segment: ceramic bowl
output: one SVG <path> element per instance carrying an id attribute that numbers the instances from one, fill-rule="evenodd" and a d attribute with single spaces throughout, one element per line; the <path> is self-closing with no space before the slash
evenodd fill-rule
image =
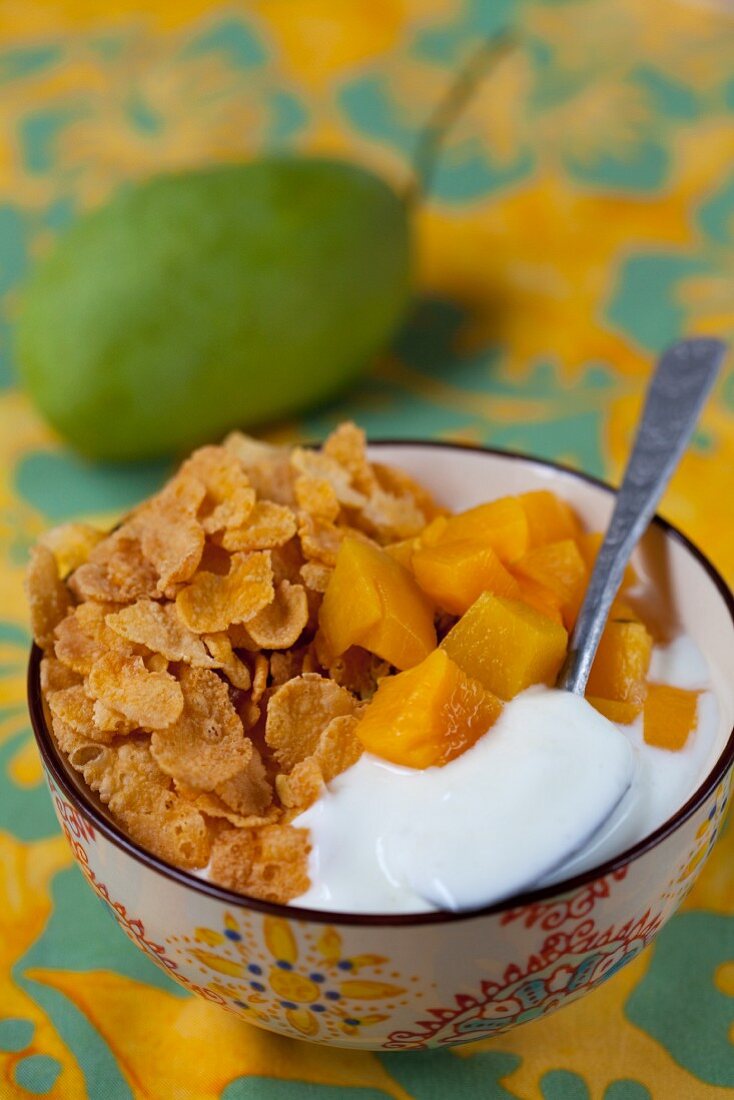
<path id="1" fill-rule="evenodd" d="M 715 841 L 725 812 L 734 755 L 734 604 L 726 586 L 703 555 L 672 526 L 656 518 L 637 553 L 640 570 L 655 580 L 657 596 L 650 609 L 662 631 L 679 624 L 694 638 L 709 662 L 721 713 L 718 741 L 707 777 L 672 819 L 619 857 L 574 878 L 473 912 L 370 916 L 317 912 L 247 899 L 166 864 L 128 840 L 63 761 L 51 737 L 39 689 L 39 650 L 33 649 L 29 672 L 30 710 L 56 813 L 89 886 L 105 900 L 124 932 L 185 988 L 261 1027 L 290 1036 L 343 1047 L 396 1050 L 449 1046 L 500 1033 L 565 1005 L 601 984 L 649 944 L 691 887 Z M 503 494 L 548 487 L 570 500 L 594 529 L 606 525 L 614 497 L 608 486 L 558 466 L 513 454 L 431 443 L 380 443 L 371 448 L 374 459 L 399 465 L 433 488 L 438 498 L 455 511 Z"/>

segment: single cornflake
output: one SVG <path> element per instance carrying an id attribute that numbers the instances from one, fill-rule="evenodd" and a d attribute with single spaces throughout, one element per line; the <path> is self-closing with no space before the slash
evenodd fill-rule
<path id="1" fill-rule="evenodd" d="M 165 729 L 177 721 L 183 710 L 184 701 L 181 687 L 175 678 L 166 672 L 152 672 L 148 670 L 141 656 L 126 656 L 112 651 L 99 658 L 92 666 L 87 681 L 87 689 L 94 698 L 99 699 L 110 709 L 123 715 L 141 728 L 149 731 Z"/>
<path id="2" fill-rule="evenodd" d="M 198 478 L 178 473 L 161 492 L 137 511 L 131 523 L 139 536 L 142 552 L 155 570 L 157 577 L 156 592 L 139 593 L 139 595 L 161 595 L 172 586 L 189 580 L 198 568 L 205 545 L 205 534 L 197 518 L 197 512 L 206 494 L 206 488 Z"/>
<path id="3" fill-rule="evenodd" d="M 353 488 L 351 473 L 332 458 L 323 452 L 304 448 L 295 448 L 291 456 L 291 463 L 295 472 L 301 477 L 305 477 L 315 481 L 322 481 L 331 486 L 335 498 L 338 504 L 355 509 L 361 508 L 365 501 L 364 495 Z M 296 495 L 298 500 L 298 491 L 296 483 Z"/>
<path id="4" fill-rule="evenodd" d="M 79 674 L 87 675 L 96 661 L 110 651 L 115 651 L 128 656 L 135 650 L 133 646 L 106 625 L 106 616 L 119 605 L 89 601 L 80 604 L 58 624 L 55 633 L 55 653 L 59 660 Z"/>
<path id="5" fill-rule="evenodd" d="M 295 766 L 292 772 L 280 774 L 275 778 L 275 787 L 278 798 L 284 807 L 291 812 L 288 816 L 292 819 L 296 817 L 316 801 L 320 796 L 324 787 L 324 779 L 318 764 L 313 757 L 309 757 Z"/>
<path id="6" fill-rule="evenodd" d="M 168 671 L 170 660 L 161 653 L 153 653 L 144 657 L 144 662 L 147 669 L 152 672 L 164 672 Z"/>
<path id="7" fill-rule="evenodd" d="M 281 546 L 296 534 L 296 519 L 290 508 L 267 500 L 258 500 L 252 509 L 246 522 L 241 526 L 227 529 L 221 536 L 221 544 L 227 551 L 247 551 L 266 550 Z"/>
<path id="8" fill-rule="evenodd" d="M 135 526 L 135 520 L 131 520 L 96 545 L 90 554 L 88 560 L 70 575 L 68 585 L 78 600 L 93 600 L 120 603 L 126 603 L 145 596 L 155 596 L 158 591 L 158 574 L 155 567 L 144 553 Z"/>
<path id="9" fill-rule="evenodd" d="M 268 704 L 265 738 L 283 771 L 291 771 L 298 762 L 313 754 L 322 732 L 334 717 L 352 714 L 355 708 L 355 700 L 351 694 L 329 679 L 310 673 L 293 679 L 277 689 L 269 699 Z"/>
<path id="10" fill-rule="evenodd" d="M 183 464 L 181 475 L 195 477 L 205 486 L 206 494 L 198 515 L 203 530 L 208 534 L 214 534 L 232 527 L 239 527 L 245 523 L 255 503 L 255 492 L 250 484 L 242 464 L 234 454 L 223 447 L 207 446 L 199 449 Z"/>
<path id="11" fill-rule="evenodd" d="M 348 528 L 338 527 L 331 523 L 302 512 L 299 516 L 298 525 L 298 533 L 304 555 L 309 561 L 315 561 L 330 567 L 335 565 L 341 541 L 347 533 L 354 533 Z"/>
<path id="12" fill-rule="evenodd" d="M 446 514 L 446 509 L 438 505 L 430 492 L 402 469 L 375 462 L 372 467 L 380 488 L 384 491 L 396 497 L 411 497 L 417 507 L 424 518 L 424 525 L 439 515 Z"/>
<path id="13" fill-rule="evenodd" d="M 107 533 L 84 523 L 72 522 L 57 526 L 44 533 L 39 540 L 40 544 L 50 549 L 57 561 L 60 576 L 64 578 L 71 572 L 87 561 L 93 548 L 106 537 Z"/>
<path id="14" fill-rule="evenodd" d="M 81 684 L 81 675 L 53 656 L 45 655 L 42 660 L 40 666 L 40 682 L 42 695 L 45 699 L 50 693 Z"/>
<path id="15" fill-rule="evenodd" d="M 322 732 L 313 754 L 297 764 L 289 774 L 279 775 L 276 779 L 276 790 L 284 806 L 302 811 L 314 802 L 320 795 L 324 785 L 356 763 L 363 751 L 363 746 L 356 733 L 359 720 L 354 714 L 333 718 Z"/>
<path id="16" fill-rule="evenodd" d="M 216 787 L 216 793 L 230 809 L 244 816 L 263 815 L 272 802 L 272 790 L 261 755 L 250 739 L 248 741 L 249 753 L 245 765 L 233 776 Z"/>
<path id="17" fill-rule="evenodd" d="M 246 472 L 251 485 L 255 490 L 258 498 L 285 505 L 294 504 L 292 473 L 289 458 L 289 450 L 285 447 L 268 444 L 238 432 L 233 432 L 225 440 L 223 446 L 241 462 Z"/>
<path id="18" fill-rule="evenodd" d="M 295 644 L 303 631 L 309 618 L 308 600 L 303 586 L 290 584 L 287 580 L 281 582 L 276 591 L 274 600 L 247 622 L 247 629 L 254 642 L 265 649 L 274 650 L 286 649 Z"/>
<path id="19" fill-rule="evenodd" d="M 115 733 L 97 726 L 94 713 L 94 701 L 86 692 L 83 685 L 79 684 L 48 693 L 46 700 L 53 719 L 72 729 L 81 736 L 90 740 L 109 744 Z"/>
<path id="20" fill-rule="evenodd" d="M 56 558 L 50 549 L 41 545 L 36 545 L 31 549 L 29 562 L 25 577 L 25 587 L 30 609 L 31 628 L 34 639 L 38 645 L 45 649 L 50 648 L 53 644 L 55 628 L 65 617 L 71 605 L 71 598 L 64 583 L 60 577 Z"/>
<path id="21" fill-rule="evenodd" d="M 139 810 L 122 807 L 115 814 L 123 827 L 135 842 L 166 862 L 185 869 L 199 869 L 209 864 L 212 835 L 200 810 L 179 797 L 172 791 L 162 791 L 156 794 L 152 793 L 144 808 Z"/>
<path id="22" fill-rule="evenodd" d="M 345 422 L 340 425 L 329 435 L 322 448 L 322 453 L 347 471 L 356 491 L 370 497 L 377 484 L 375 472 L 367 457 L 365 432 L 352 422 Z"/>
<path id="23" fill-rule="evenodd" d="M 104 741 L 91 739 L 77 728 L 64 721 L 59 715 L 55 715 L 51 711 L 51 726 L 55 740 L 60 750 L 67 755 L 70 764 L 78 771 L 82 771 L 89 764 L 97 760 L 110 761 L 112 749 Z"/>
<path id="24" fill-rule="evenodd" d="M 301 566 L 300 573 L 301 578 L 305 586 L 312 591 L 321 594 L 325 592 L 333 572 L 333 567 L 318 561 L 308 561 Z"/>
<path id="25" fill-rule="evenodd" d="M 405 539 L 418 535 L 426 525 L 425 516 L 411 495 L 396 496 L 377 488 L 366 502 L 360 513 L 360 517 L 369 534 L 375 534 L 381 543 Z"/>
<path id="26" fill-rule="evenodd" d="M 294 486 L 296 502 L 299 509 L 315 517 L 330 522 L 336 522 L 340 512 L 340 503 L 332 483 L 326 478 L 304 474 L 296 478 Z"/>
<path id="27" fill-rule="evenodd" d="M 176 606 L 183 623 L 197 633 L 215 633 L 226 630 L 230 624 L 238 622 L 246 623 L 273 599 L 272 569 L 268 552 L 250 553 L 237 553 L 232 556 L 229 573 L 224 576 L 208 572 L 197 573 L 190 584 L 181 590 L 176 597 Z"/>
<path id="28" fill-rule="evenodd" d="M 208 650 L 214 660 L 232 685 L 240 690 L 247 691 L 251 686 L 251 676 L 249 668 L 235 653 L 229 637 L 225 631 L 219 633 L 202 636 Z"/>
<path id="29" fill-rule="evenodd" d="M 210 792 L 203 792 L 176 781 L 175 785 L 177 793 L 184 799 L 193 805 L 200 813 L 209 818 L 225 820 L 230 824 L 242 829 L 256 827 L 272 823 L 277 820 L 282 811 L 272 805 L 264 814 L 242 814 L 230 808 L 217 794 Z"/>
<path id="30" fill-rule="evenodd" d="M 284 904 L 304 893 L 309 888 L 308 867 L 309 840 L 307 832 L 285 824 L 276 823 L 253 829 L 228 829 L 219 835 L 212 846 L 210 868 L 210 880 L 232 890 L 264 900 Z"/>
<path id="31" fill-rule="evenodd" d="M 263 697 L 267 687 L 269 671 L 269 659 L 264 653 L 258 653 L 255 657 L 255 662 L 252 680 L 251 702 L 257 706 Z"/>
<path id="32" fill-rule="evenodd" d="M 111 709 L 101 699 L 95 699 L 93 706 L 93 717 L 95 726 L 100 732 L 113 734 L 117 736 L 129 734 L 137 729 L 136 724 L 121 714 Z"/>
<path id="33" fill-rule="evenodd" d="M 177 662 L 182 661 L 197 667 L 213 668 L 220 667 L 220 663 L 208 652 L 201 638 L 184 624 L 178 614 L 175 605 L 170 603 L 163 604 L 146 598 L 105 616 L 105 621 L 108 627 L 127 641 L 145 646 L 154 653 L 161 655 L 168 661 Z"/>
<path id="34" fill-rule="evenodd" d="M 169 775 L 193 787 L 209 791 L 231 778 L 247 765 L 253 747 L 245 736 L 242 723 L 230 699 L 228 688 L 222 679 L 213 671 L 182 666 L 180 673 L 180 687 L 183 693 L 183 709 L 178 719 L 166 728 L 154 732 L 151 741 L 151 751 L 160 768 Z"/>

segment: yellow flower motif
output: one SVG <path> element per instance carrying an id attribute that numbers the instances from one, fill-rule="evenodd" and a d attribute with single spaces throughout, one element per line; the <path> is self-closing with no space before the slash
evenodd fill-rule
<path id="1" fill-rule="evenodd" d="M 404 989 L 377 977 L 388 959 L 375 954 L 343 955 L 341 935 L 333 928 L 327 926 L 314 943 L 306 942 L 300 946 L 290 922 L 281 918 L 263 918 L 263 937 L 270 957 L 263 957 L 254 938 L 231 913 L 226 913 L 222 931 L 205 928 L 196 929 L 196 939 L 200 946 L 190 948 L 187 953 L 206 968 L 230 980 L 214 979 L 208 984 L 234 1008 L 251 1012 L 264 1023 L 283 1017 L 301 1035 L 314 1037 L 322 1033 L 355 1035 L 362 1028 L 387 1019 Z M 373 1002 L 387 1002 L 379 1006 L 389 1011 L 372 1012 Z M 364 970 L 378 972 L 375 977 L 361 977 Z"/>

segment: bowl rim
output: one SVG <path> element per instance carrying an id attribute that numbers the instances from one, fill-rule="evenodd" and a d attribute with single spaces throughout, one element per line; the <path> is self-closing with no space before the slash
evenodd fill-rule
<path id="1" fill-rule="evenodd" d="M 315 909 L 266 901 L 233 891 L 198 877 L 157 857 L 131 839 L 99 810 L 85 790 L 72 784 L 51 734 L 44 714 L 40 682 L 41 649 L 33 642 L 30 653 L 27 676 L 28 705 L 33 732 L 45 767 L 67 799 L 87 816 L 105 838 L 139 863 L 163 877 L 231 907 L 251 909 L 271 916 L 314 923 L 369 927 L 414 927 L 474 920 L 564 897 L 627 866 L 649 852 L 670 836 L 693 815 L 715 790 L 734 764 L 734 727 L 714 766 L 691 796 L 675 813 L 653 832 L 615 857 L 576 875 L 544 887 L 524 891 L 486 906 L 457 912 L 445 910 L 416 913 L 357 913 Z M 555 461 L 512 450 L 447 441 L 401 438 L 368 439 L 368 447 L 414 447 L 479 453 L 538 466 L 567 475 L 614 495 L 614 487 L 595 476 Z M 673 524 L 656 513 L 651 522 L 686 550 L 702 567 L 719 593 L 734 625 L 734 595 L 716 568 L 702 551 Z"/>

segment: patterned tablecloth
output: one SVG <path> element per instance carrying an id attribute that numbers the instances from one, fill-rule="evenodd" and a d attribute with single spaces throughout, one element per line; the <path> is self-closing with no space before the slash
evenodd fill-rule
<path id="1" fill-rule="evenodd" d="M 597 992 L 545 1021 L 452 1052 L 376 1055 L 331 1051 L 262 1033 L 185 994 L 128 942 L 77 872 L 54 820 L 28 726 L 23 682 L 28 636 L 20 578 L 28 545 L 48 522 L 123 509 L 160 481 L 162 468 L 102 469 L 86 465 L 52 439 L 14 383 L 11 344 L 16 289 L 35 256 L 82 210 L 103 198 L 121 181 L 164 168 L 239 158 L 270 146 L 345 153 L 397 180 L 406 178 L 411 150 L 428 111 L 483 37 L 505 24 L 516 27 L 516 45 L 478 86 L 446 143 L 429 200 L 419 213 L 420 294 L 413 320 L 370 378 L 338 404 L 270 434 L 318 436 L 347 414 L 372 433 L 485 441 L 554 458 L 612 477 L 622 464 L 653 353 L 682 332 L 734 333 L 734 12 L 725 0 L 597 0 L 511 3 L 507 0 L 262 0 L 222 7 L 199 1 L 6 0 L 0 6 L 0 961 L 0 1097 L 210 1098 L 273 1100 L 388 1097 L 436 1100 L 451 1097 L 635 1100 L 730 1097 L 734 1078 L 734 830 L 723 836 L 693 893 L 653 946 Z M 734 577 L 734 371 L 727 370 L 666 498 L 664 511 L 700 543 L 726 575 Z"/>

